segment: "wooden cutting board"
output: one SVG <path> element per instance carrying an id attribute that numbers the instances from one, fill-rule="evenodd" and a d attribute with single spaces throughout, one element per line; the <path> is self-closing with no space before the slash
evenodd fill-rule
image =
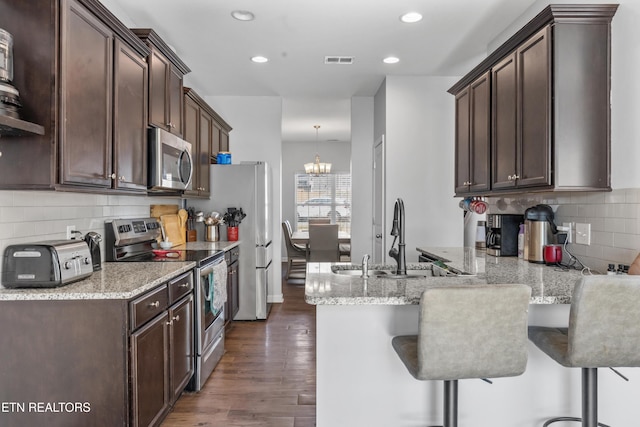
<path id="1" fill-rule="evenodd" d="M 180 222 L 177 214 L 170 214 L 166 215 L 161 215 L 160 219 L 164 227 L 166 236 L 173 246 L 184 244 L 186 240 L 186 234 L 181 232 Z"/>
<path id="2" fill-rule="evenodd" d="M 161 218 L 162 215 L 166 215 L 177 214 L 179 209 L 179 205 L 158 205 L 152 204 L 150 207 L 150 216 L 154 218 Z"/>

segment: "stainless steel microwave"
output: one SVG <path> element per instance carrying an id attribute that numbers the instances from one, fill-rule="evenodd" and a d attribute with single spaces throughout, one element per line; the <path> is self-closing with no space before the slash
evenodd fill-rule
<path id="1" fill-rule="evenodd" d="M 148 133 L 149 148 L 148 189 L 151 191 L 184 190 L 190 188 L 193 170 L 193 166 L 192 147 L 190 143 L 162 129 L 156 128 L 149 128 Z"/>

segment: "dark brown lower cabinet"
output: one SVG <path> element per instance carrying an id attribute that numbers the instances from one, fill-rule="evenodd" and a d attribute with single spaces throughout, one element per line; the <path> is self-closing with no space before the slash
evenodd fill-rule
<path id="1" fill-rule="evenodd" d="M 195 360 L 194 349 L 194 331 L 193 327 L 194 317 L 194 306 L 193 297 L 190 295 L 171 307 L 169 311 L 169 322 L 171 323 L 169 331 L 170 352 L 169 356 L 170 368 L 170 399 L 172 403 L 176 401 L 187 385 L 194 373 L 195 368 L 194 364 Z"/>
<path id="2" fill-rule="evenodd" d="M 187 384 L 194 372 L 193 289 L 193 274 L 189 272 L 155 288 L 132 300 L 34 300 L 0 301 L 0 323 L 6 326 L 0 336 L 0 400 L 10 411 L 0 411 L 0 427 L 42 426 L 61 427 L 78 426 L 154 426 L 160 424 Z"/>
<path id="3" fill-rule="evenodd" d="M 131 388 L 131 425 L 135 427 L 140 426 L 154 426 L 159 425 L 188 383 L 194 372 L 194 319 L 193 278 L 191 272 L 169 282 L 169 286 L 148 292 L 130 303 L 130 312 L 135 314 L 131 327 L 136 328 L 130 336 L 131 374 L 130 380 Z M 145 313 L 155 313 L 162 311 L 152 320 L 145 323 Z M 175 302 L 172 289 L 188 290 L 187 294 L 182 293 L 175 296 Z M 137 319 L 142 326 L 138 327 Z"/>
<path id="4" fill-rule="evenodd" d="M 225 252 L 225 260 L 227 264 L 227 301 L 225 304 L 226 322 L 232 321 L 239 309 L 239 266 L 238 262 L 239 256 L 239 247 L 235 247 Z"/>
<path id="5" fill-rule="evenodd" d="M 131 356 L 132 426 L 149 426 L 158 424 L 169 408 L 169 324 L 166 311 L 131 335 Z"/>

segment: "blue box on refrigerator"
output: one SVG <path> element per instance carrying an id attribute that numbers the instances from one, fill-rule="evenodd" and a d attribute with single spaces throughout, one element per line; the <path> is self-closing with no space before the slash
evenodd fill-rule
<path id="1" fill-rule="evenodd" d="M 217 164 L 231 164 L 231 153 L 229 152 L 219 152 L 217 155 Z"/>

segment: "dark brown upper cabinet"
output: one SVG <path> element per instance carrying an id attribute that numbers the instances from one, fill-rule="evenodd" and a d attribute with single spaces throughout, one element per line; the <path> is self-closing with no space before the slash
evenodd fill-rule
<path id="1" fill-rule="evenodd" d="M 489 190 L 490 144 L 491 80 L 491 74 L 487 72 L 456 95 L 456 148 L 455 152 L 456 158 L 455 189 L 457 196 Z"/>
<path id="2" fill-rule="evenodd" d="M 146 192 L 146 105 L 147 99 L 146 60 L 149 50 L 142 41 L 123 25 L 97 0 L 36 0 L 25 2 L 0 0 L 0 26 L 14 35 L 14 83 L 21 93 L 24 115 L 44 127 L 44 135 L 27 135 L 16 138 L 0 138 L 0 187 L 6 189 L 54 189 L 96 192 L 131 191 Z"/>
<path id="3" fill-rule="evenodd" d="M 492 76 L 495 83 L 493 91 L 493 113 L 494 121 L 492 186 L 493 190 L 551 185 L 550 118 L 551 109 L 550 48 L 550 27 L 545 27 L 505 59 L 492 68 Z"/>
<path id="4" fill-rule="evenodd" d="M 183 136 L 182 122 L 183 118 L 183 76 L 191 71 L 186 65 L 152 29 L 131 29 L 134 33 L 144 41 L 151 50 L 148 60 L 149 70 L 149 87 L 148 122 L 150 126 L 161 128 L 181 137 Z"/>
<path id="5" fill-rule="evenodd" d="M 228 134 L 231 128 L 192 88 L 184 87 L 184 139 L 192 144 L 195 168 L 191 188 L 184 192 L 185 197 L 191 197 L 210 198 L 210 193 L 209 167 L 212 162 L 211 158 L 221 151 L 228 151 Z M 221 136 L 225 133 L 227 150 L 220 150 Z"/>
<path id="6" fill-rule="evenodd" d="M 465 195 L 464 172 L 460 172 L 462 162 L 467 156 L 469 164 L 475 164 L 478 152 L 472 145 L 471 113 L 462 111 L 464 102 L 468 102 L 472 111 L 470 85 L 490 71 L 491 138 L 490 151 L 490 187 L 485 190 L 467 185 L 469 193 L 477 195 L 535 191 L 581 191 L 610 190 L 610 25 L 618 5 L 550 5 L 449 90 L 456 98 L 456 195 Z M 457 136 L 465 131 L 464 122 L 469 122 L 469 148 L 464 154 L 465 141 Z"/>

